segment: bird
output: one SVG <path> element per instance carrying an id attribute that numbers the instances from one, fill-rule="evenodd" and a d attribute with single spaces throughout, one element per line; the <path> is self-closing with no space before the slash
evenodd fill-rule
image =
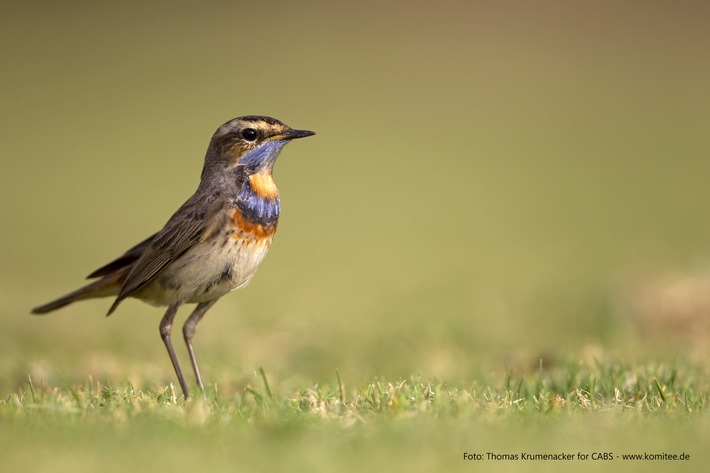
<path id="1" fill-rule="evenodd" d="M 198 325 L 210 308 L 224 295 L 249 283 L 270 247 L 277 228 L 280 211 L 279 193 L 272 176 L 275 161 L 286 144 L 293 140 L 315 135 L 314 131 L 294 129 L 269 116 L 249 115 L 229 120 L 218 128 L 212 137 L 207 150 L 199 184 L 194 194 L 170 217 L 161 230 L 147 238 L 87 276 L 94 281 L 55 300 L 32 309 L 32 314 L 46 314 L 79 300 L 116 296 L 106 315 L 111 315 L 122 301 L 130 297 L 158 306 L 168 306 L 159 324 L 159 331 L 185 398 L 189 398 L 189 390 L 176 356 L 171 339 L 173 320 L 182 304 L 198 304 L 183 324 L 183 335 L 198 387 L 205 391 L 192 344 Z"/>

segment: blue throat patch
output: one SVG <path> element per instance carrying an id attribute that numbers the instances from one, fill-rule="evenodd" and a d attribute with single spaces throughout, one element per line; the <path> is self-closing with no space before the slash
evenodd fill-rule
<path id="1" fill-rule="evenodd" d="M 264 226 L 272 225 L 277 222 L 280 211 L 280 202 L 278 197 L 261 197 L 256 193 L 248 178 L 244 183 L 237 197 L 237 207 L 244 217 L 256 224 L 260 224 Z M 270 174 L 277 158 L 287 142 L 275 140 L 264 143 L 247 153 L 239 160 L 239 164 L 244 167 L 247 175 L 255 174 L 266 171 Z"/>
<path id="2" fill-rule="evenodd" d="M 272 198 L 261 197 L 256 194 L 247 179 L 237 197 L 236 206 L 245 218 L 256 224 L 266 226 L 276 224 L 280 211 L 280 202 L 278 197 Z"/>
<path id="3" fill-rule="evenodd" d="M 243 166 L 248 170 L 248 175 L 263 169 L 267 169 L 271 171 L 276 160 L 283 148 L 288 142 L 273 140 L 262 144 L 249 152 L 239 159 L 239 164 Z"/>

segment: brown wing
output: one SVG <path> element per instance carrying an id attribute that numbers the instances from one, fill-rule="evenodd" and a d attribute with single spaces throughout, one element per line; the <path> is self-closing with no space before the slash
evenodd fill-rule
<path id="1" fill-rule="evenodd" d="M 148 248 L 150 244 L 158 234 L 157 233 L 152 235 L 143 241 L 128 250 L 123 254 L 114 260 L 99 268 L 87 276 L 87 279 L 90 279 L 104 276 L 130 265 L 138 259 L 144 251 Z"/>
<path id="2" fill-rule="evenodd" d="M 134 294 L 153 280 L 160 272 L 203 239 L 217 211 L 221 206 L 213 197 L 195 194 L 173 215 L 160 232 L 157 233 L 135 262 L 122 287 L 117 298 L 109 310 L 108 315 L 112 313 L 122 300 Z"/>

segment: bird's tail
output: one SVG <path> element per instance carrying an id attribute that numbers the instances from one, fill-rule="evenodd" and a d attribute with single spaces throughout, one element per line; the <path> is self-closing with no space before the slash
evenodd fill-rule
<path id="1" fill-rule="evenodd" d="M 121 286 L 128 272 L 124 270 L 117 271 L 89 284 L 46 304 L 33 308 L 31 314 L 45 314 L 63 307 L 74 302 L 87 299 L 114 296 L 118 295 Z"/>

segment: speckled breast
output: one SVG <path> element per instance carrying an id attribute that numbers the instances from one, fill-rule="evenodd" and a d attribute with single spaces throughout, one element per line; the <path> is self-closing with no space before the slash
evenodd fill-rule
<path id="1" fill-rule="evenodd" d="M 218 219 L 220 229 L 210 232 L 210 236 L 196 245 L 174 262 L 159 275 L 154 283 L 160 285 L 160 290 L 156 291 L 154 287 L 147 287 L 142 292 L 141 297 L 149 302 L 161 305 L 177 300 L 192 303 L 206 302 L 217 298 L 232 290 L 245 286 L 252 279 L 270 246 L 277 228 L 280 209 L 278 193 L 270 175 L 251 175 L 237 196 Z"/>

